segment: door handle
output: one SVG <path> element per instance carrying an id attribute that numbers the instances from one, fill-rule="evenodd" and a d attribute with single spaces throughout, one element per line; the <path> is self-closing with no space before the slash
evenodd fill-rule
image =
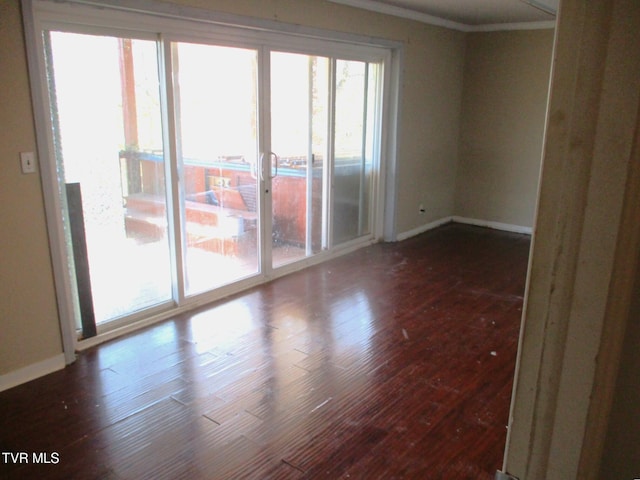
<path id="1" fill-rule="evenodd" d="M 274 158 L 275 172 L 275 174 L 270 176 L 271 180 L 272 179 L 278 176 L 278 170 L 279 158 L 277 154 L 273 152 L 270 152 L 271 157 Z"/>
<path id="2" fill-rule="evenodd" d="M 269 175 L 269 179 L 272 179 L 278 176 L 279 160 L 278 155 L 273 152 L 268 152 L 269 157 L 274 160 L 271 166 L 272 170 L 275 165 L 275 172 L 273 175 Z M 264 172 L 264 160 L 265 154 L 264 152 L 260 154 L 258 168 L 260 172 L 260 177 L 261 181 L 265 181 Z"/>

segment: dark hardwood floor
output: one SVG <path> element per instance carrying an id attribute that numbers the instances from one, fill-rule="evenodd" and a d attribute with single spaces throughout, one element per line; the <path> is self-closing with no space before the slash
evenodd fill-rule
<path id="1" fill-rule="evenodd" d="M 86 351 L 67 369 L 1 393 L 0 446 L 3 452 L 28 452 L 29 464 L 14 464 L 2 458 L 2 478 L 155 479 L 492 479 L 502 460 L 517 345 L 530 237 L 452 224 L 397 244 L 379 244 L 275 281 L 232 298 Z M 45 453 L 50 464 L 33 464 L 33 454 Z"/>

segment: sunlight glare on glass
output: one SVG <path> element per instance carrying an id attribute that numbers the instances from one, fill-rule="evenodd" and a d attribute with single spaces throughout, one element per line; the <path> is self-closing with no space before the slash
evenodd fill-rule
<path id="1" fill-rule="evenodd" d="M 271 56 L 271 111 L 272 119 L 271 132 L 273 147 L 280 157 L 293 157 L 306 154 L 308 149 L 309 109 L 309 68 L 310 57 L 306 55 L 275 52 Z"/>
<path id="2" fill-rule="evenodd" d="M 242 156 L 248 161 L 253 161 L 256 154 L 257 122 L 256 93 L 256 51 L 236 48 L 183 43 L 179 43 L 177 68 L 179 72 L 181 133 L 183 157 L 203 161 L 209 161 L 226 156 Z"/>
<path id="3" fill-rule="evenodd" d="M 49 32 L 51 47 L 51 83 L 52 116 L 58 120 L 53 124 L 55 137 L 59 142 L 58 160 L 61 184 L 79 183 L 82 200 L 82 220 L 85 232 L 95 316 L 98 325 L 171 299 L 171 276 L 167 238 L 161 233 L 153 240 L 142 241 L 132 234 L 125 219 L 125 200 L 132 188 L 122 170 L 123 151 L 144 151 L 162 154 L 162 135 L 156 41 L 152 41 L 62 32 Z M 148 191 L 164 191 L 161 160 L 147 166 L 145 172 L 159 172 L 156 182 L 147 179 L 144 187 Z M 125 47 L 131 54 L 131 89 L 125 89 L 122 64 Z M 126 121 L 136 124 L 134 139 L 126 140 Z M 129 110 L 125 108 L 125 97 L 136 107 Z M 166 219 L 159 219 L 158 226 L 166 225 Z M 81 221 L 76 211 L 72 221 Z"/>

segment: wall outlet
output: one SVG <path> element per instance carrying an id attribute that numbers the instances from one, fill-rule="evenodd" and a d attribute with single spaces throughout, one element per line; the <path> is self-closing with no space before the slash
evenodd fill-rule
<path id="1" fill-rule="evenodd" d="M 21 169 L 23 174 L 35 173 L 36 169 L 35 156 L 34 152 L 21 152 L 20 155 Z"/>

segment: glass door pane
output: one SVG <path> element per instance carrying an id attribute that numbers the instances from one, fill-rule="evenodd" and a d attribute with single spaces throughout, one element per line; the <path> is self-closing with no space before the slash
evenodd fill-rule
<path id="1" fill-rule="evenodd" d="M 271 149 L 273 153 L 269 154 L 272 200 L 272 263 L 275 267 L 310 256 L 325 248 L 323 218 L 324 201 L 323 190 L 323 180 L 327 164 L 327 122 L 329 111 L 329 58 L 279 52 L 271 52 Z"/>
<path id="2" fill-rule="evenodd" d="M 172 299 L 172 281 L 167 224 L 166 196 L 156 42 L 133 39 L 59 32 L 44 32 L 54 142 L 61 193 L 67 196 L 68 211 L 63 213 L 69 230 L 82 233 L 69 241 L 70 258 L 76 258 L 72 268 L 78 278 L 88 279 L 78 283 L 80 302 L 93 304 L 90 312 L 83 310 L 83 316 L 93 314 L 98 325 Z M 85 252 L 84 260 L 79 260 L 78 252 Z M 82 292 L 88 292 L 88 300 Z"/>
<path id="3" fill-rule="evenodd" d="M 377 110 L 377 91 L 378 65 L 359 61 L 336 60 L 335 96 L 334 164 L 333 175 L 333 245 L 339 244 L 371 233 L 371 217 L 373 170 L 377 143 L 375 139 Z"/>
<path id="4" fill-rule="evenodd" d="M 178 160 L 182 173 L 180 177 L 182 234 L 185 254 L 185 294 L 191 295 L 209 290 L 259 273 L 258 177 L 257 172 L 257 111 L 257 50 L 188 43 L 174 43 L 173 50 L 174 87 L 178 144 Z"/>

